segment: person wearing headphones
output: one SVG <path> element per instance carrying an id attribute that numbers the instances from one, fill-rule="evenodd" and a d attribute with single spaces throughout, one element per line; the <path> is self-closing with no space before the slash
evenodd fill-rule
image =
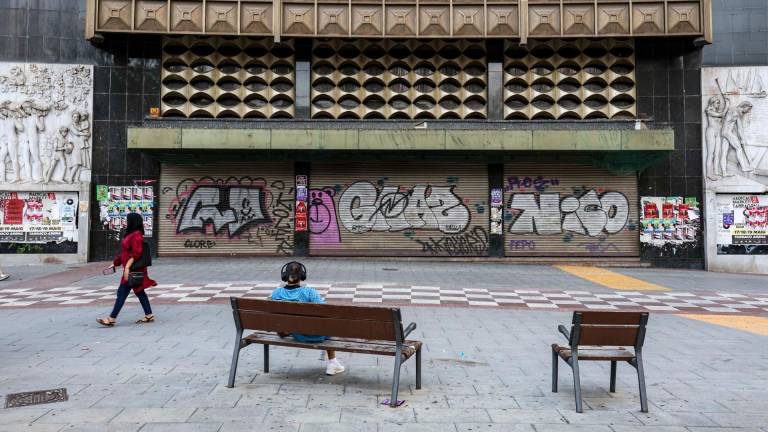
<path id="1" fill-rule="evenodd" d="M 307 286 L 301 286 L 301 281 L 306 280 L 307 274 L 305 266 L 299 262 L 293 261 L 284 265 L 281 271 L 281 279 L 285 282 L 284 286 L 276 288 L 272 293 L 270 299 L 277 301 L 286 301 L 308 303 L 315 303 L 324 304 L 324 300 L 315 289 Z M 326 375 L 335 375 L 344 372 L 345 368 L 338 360 L 335 355 L 335 351 L 327 350 L 328 364 L 326 370 Z M 324 336 L 306 335 L 298 333 L 292 333 L 291 336 L 299 342 L 312 343 L 324 342 L 328 338 Z M 287 336 L 280 333 L 281 337 Z"/>

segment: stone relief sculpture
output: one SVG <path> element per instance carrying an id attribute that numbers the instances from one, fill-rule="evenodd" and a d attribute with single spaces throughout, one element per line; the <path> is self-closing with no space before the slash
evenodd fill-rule
<path id="1" fill-rule="evenodd" d="M 704 168 L 708 183 L 713 185 L 722 183 L 728 179 L 728 184 L 736 184 L 739 178 L 748 178 L 753 181 L 768 185 L 768 108 L 768 90 L 763 83 L 768 81 L 768 67 L 739 67 L 735 68 L 706 68 L 703 75 L 704 135 Z"/>
<path id="2" fill-rule="evenodd" d="M 72 184 L 90 181 L 91 169 L 91 157 L 92 67 L 79 65 L 18 64 L 0 63 L 0 183 L 33 184 L 67 183 Z"/>

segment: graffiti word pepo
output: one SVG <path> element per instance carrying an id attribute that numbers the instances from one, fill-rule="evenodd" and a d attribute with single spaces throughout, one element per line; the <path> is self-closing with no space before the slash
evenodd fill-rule
<path id="1" fill-rule="evenodd" d="M 409 190 L 394 186 L 386 186 L 379 189 L 371 182 L 361 181 L 350 185 L 341 195 L 338 202 L 338 215 L 343 226 L 349 231 L 355 233 L 362 233 L 370 231 L 398 231 L 409 229 L 435 230 L 450 234 L 459 233 L 466 229 L 470 220 L 470 211 L 453 190 L 455 186 L 443 186 L 417 185 Z"/>
<path id="2" fill-rule="evenodd" d="M 536 250 L 536 242 L 532 240 L 511 240 L 509 243 L 509 248 L 515 250 Z"/>
<path id="3" fill-rule="evenodd" d="M 252 225 L 272 222 L 271 218 L 266 215 L 265 196 L 262 186 L 217 186 L 198 186 L 183 203 L 176 229 L 177 233 L 183 233 L 196 231 L 205 232 L 207 226 L 212 225 L 214 234 L 219 234 L 226 226 L 230 238 L 236 236 Z"/>
<path id="4" fill-rule="evenodd" d="M 513 220 L 510 227 L 510 233 L 548 235 L 559 234 L 565 231 L 593 237 L 605 232 L 614 234 L 622 230 L 628 222 L 629 212 L 629 204 L 627 198 L 619 192 L 608 192 L 599 196 L 595 190 L 590 190 L 580 197 L 572 196 L 561 198 L 560 193 L 551 193 L 537 194 L 531 193 L 513 194 L 509 207 Z"/>
<path id="5" fill-rule="evenodd" d="M 511 191 L 530 188 L 533 188 L 538 191 L 543 191 L 550 187 L 559 185 L 560 180 L 555 178 L 549 179 L 539 176 L 534 178 L 526 176 L 526 177 L 511 176 L 507 178 L 507 185 L 506 187 L 507 191 Z"/>

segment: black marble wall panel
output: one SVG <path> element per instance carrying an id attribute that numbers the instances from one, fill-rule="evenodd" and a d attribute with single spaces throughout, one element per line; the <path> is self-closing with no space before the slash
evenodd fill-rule
<path id="1" fill-rule="evenodd" d="M 713 31 L 714 39 L 713 44 L 704 48 L 704 66 L 751 65 L 768 65 L 768 0 L 713 0 Z"/>

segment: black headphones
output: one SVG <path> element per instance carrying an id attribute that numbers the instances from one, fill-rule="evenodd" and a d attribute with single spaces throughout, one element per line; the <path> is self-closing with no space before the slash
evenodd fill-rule
<path id="1" fill-rule="evenodd" d="M 301 263 L 296 261 L 292 261 L 287 263 L 282 267 L 281 272 L 281 277 L 282 281 L 287 282 L 289 277 L 287 270 L 288 270 L 289 265 L 293 264 L 297 264 L 301 267 L 300 280 L 303 281 L 307 279 L 307 274 L 306 267 Z"/>

